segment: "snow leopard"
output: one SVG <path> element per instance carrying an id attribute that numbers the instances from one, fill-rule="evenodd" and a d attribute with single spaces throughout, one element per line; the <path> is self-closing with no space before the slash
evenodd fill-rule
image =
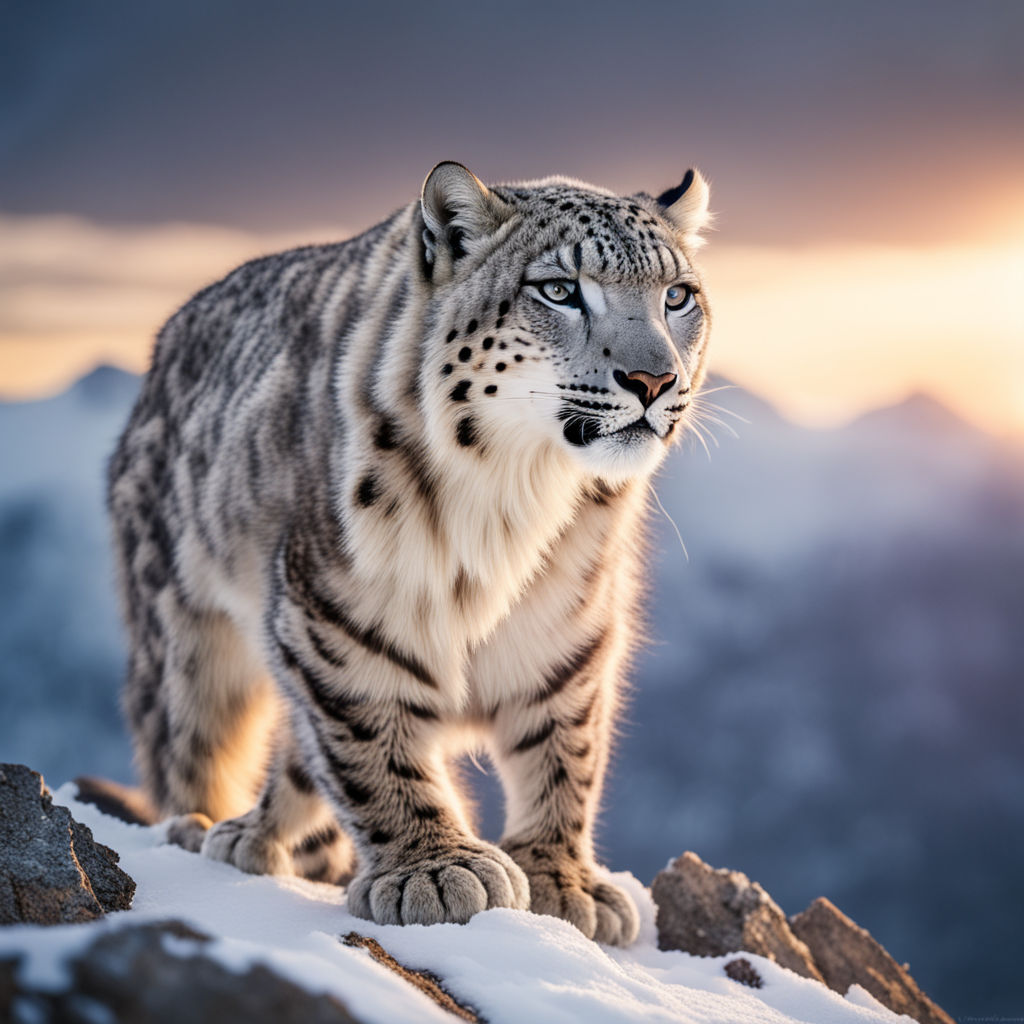
<path id="1" fill-rule="evenodd" d="M 130 655 L 123 703 L 143 788 L 175 843 L 250 873 L 294 874 L 347 885 L 348 911 L 383 924 L 462 922 L 488 908 L 514 908 L 563 918 L 600 943 L 627 945 L 638 935 L 638 908 L 594 860 L 594 827 L 629 659 L 639 637 L 638 608 L 652 572 L 642 530 L 652 475 L 688 424 L 704 375 L 711 314 L 694 257 L 709 219 L 707 182 L 696 170 L 664 193 L 625 196 L 562 176 L 489 188 L 459 162 L 442 162 L 429 173 L 417 199 L 356 238 L 255 259 L 194 296 L 160 330 L 141 392 L 109 465 L 108 498 Z M 505 831 L 497 844 L 479 838 L 453 762 L 466 751 L 482 750 L 498 769 L 505 796 Z"/>

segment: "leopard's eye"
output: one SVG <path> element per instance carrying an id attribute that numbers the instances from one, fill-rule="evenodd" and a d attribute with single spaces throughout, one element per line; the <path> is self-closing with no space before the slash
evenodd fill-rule
<path id="1" fill-rule="evenodd" d="M 567 280 L 555 280 L 542 283 L 539 287 L 542 294 L 550 301 L 557 304 L 569 304 L 576 292 L 577 287 L 574 282 Z"/>
<path id="2" fill-rule="evenodd" d="M 678 284 L 667 288 L 665 302 L 666 310 L 670 312 L 679 313 L 689 312 L 695 304 L 695 296 L 693 290 L 685 284 Z"/>

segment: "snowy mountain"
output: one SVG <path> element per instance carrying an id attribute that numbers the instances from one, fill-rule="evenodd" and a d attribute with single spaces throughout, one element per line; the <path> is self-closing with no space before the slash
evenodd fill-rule
<path id="1" fill-rule="evenodd" d="M 703 958 L 657 950 L 653 905 L 649 891 L 624 872 L 615 878 L 635 896 L 644 918 L 640 938 L 629 951 L 598 946 L 564 921 L 517 911 L 497 909 L 478 914 L 466 925 L 382 926 L 353 917 L 345 912 L 343 889 L 296 879 L 254 877 L 163 844 L 163 829 L 125 825 L 75 801 L 71 784 L 54 794 L 56 800 L 92 829 L 96 839 L 119 850 L 122 866 L 138 883 L 133 908 L 95 923 L 56 927 L 20 925 L 0 929 L 0 960 L 11 954 L 25 957 L 19 969 L 21 983 L 36 991 L 64 991 L 71 981 L 64 963 L 100 934 L 146 921 L 181 920 L 214 940 L 200 951 L 186 939 L 168 937 L 164 944 L 174 956 L 210 955 L 237 974 L 254 964 L 263 964 L 308 991 L 334 995 L 364 1024 L 403 1024 L 456 1019 L 414 987 L 341 938 L 353 932 L 375 940 L 404 966 L 426 971 L 443 982 L 445 991 L 491 1024 L 522 1024 L 525 1020 L 553 1024 L 623 1024 L 658 1021 L 680 1024 L 895 1024 L 909 1018 L 896 1016 L 855 985 L 844 998 L 816 981 L 799 976 L 762 957 L 744 954 L 763 978 L 763 987 L 754 990 L 728 978 L 722 968 L 733 956 Z M 108 1019 L 95 1004 L 81 1019 Z"/>
<path id="2" fill-rule="evenodd" d="M 707 398 L 750 422 L 735 421 L 738 439 L 718 427 L 710 461 L 694 442 L 672 456 L 658 482 L 658 495 L 687 543 L 688 562 L 671 525 L 654 509 L 656 583 L 650 609 L 652 644 L 636 665 L 632 709 L 613 765 L 601 838 L 607 862 L 649 880 L 669 857 L 688 849 L 759 879 L 790 912 L 827 895 L 913 968 L 919 983 L 954 1014 L 1009 1013 L 1020 1005 L 1014 949 L 1024 888 L 1017 861 L 1024 839 L 1021 681 L 1024 659 L 1024 453 L 971 428 L 929 398 L 917 397 L 833 431 L 803 430 L 742 389 L 725 389 Z M 130 780 L 130 753 L 116 708 L 122 656 L 102 505 L 103 465 L 137 390 L 137 378 L 102 367 L 56 398 L 0 408 L 0 759 L 31 763 L 55 782 L 86 772 Z M 488 803 L 483 830 L 496 831 L 494 779 L 477 776 Z"/>

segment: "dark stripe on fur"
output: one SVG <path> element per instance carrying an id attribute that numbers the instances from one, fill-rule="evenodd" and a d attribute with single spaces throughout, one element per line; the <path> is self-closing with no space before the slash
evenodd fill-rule
<path id="1" fill-rule="evenodd" d="M 336 668 L 341 668 L 345 667 L 346 661 L 344 657 L 330 650 L 322 639 L 318 635 L 315 630 L 311 628 L 307 632 L 310 643 L 317 655 L 326 663 Z"/>
<path id="2" fill-rule="evenodd" d="M 546 677 L 542 691 L 531 701 L 531 705 L 540 704 L 562 691 L 572 679 L 587 668 L 603 646 L 607 633 L 603 632 L 593 640 L 576 650 L 572 657 L 557 667 Z"/>
<path id="3" fill-rule="evenodd" d="M 336 827 L 329 825 L 312 833 L 293 849 L 293 853 L 297 855 L 310 855 L 325 847 L 338 841 L 342 835 Z"/>
<path id="4" fill-rule="evenodd" d="M 555 719 L 551 719 L 534 732 L 527 735 L 513 748 L 512 753 L 520 753 L 525 752 L 537 746 L 542 743 L 550 737 L 556 726 Z"/>
<path id="5" fill-rule="evenodd" d="M 399 762 L 392 756 L 389 760 L 387 768 L 389 772 L 401 778 L 417 781 L 423 781 L 426 777 L 419 769 L 412 765 L 404 764 Z"/>
<path id="6" fill-rule="evenodd" d="M 339 627 L 352 639 L 374 653 L 386 658 L 424 684 L 437 690 L 438 686 L 426 667 L 415 657 L 401 650 L 391 641 L 382 635 L 378 626 L 363 628 L 351 618 L 346 608 L 339 603 L 309 588 L 303 595 L 323 619 Z"/>
<path id="7" fill-rule="evenodd" d="M 315 670 L 305 663 L 295 650 L 289 647 L 278 637 L 278 642 L 285 664 L 300 674 L 310 695 L 326 716 L 334 720 L 346 721 L 353 705 L 353 701 L 329 692 L 324 683 Z"/>

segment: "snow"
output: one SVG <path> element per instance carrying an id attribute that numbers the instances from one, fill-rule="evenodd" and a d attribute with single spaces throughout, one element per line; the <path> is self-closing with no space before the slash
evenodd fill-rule
<path id="1" fill-rule="evenodd" d="M 456 999 L 473 1007 L 493 1024 L 516 1024 L 534 1019 L 549 1024 L 669 1021 L 684 1024 L 836 1024 L 902 1021 L 856 986 L 846 999 L 761 957 L 744 953 L 765 981 L 761 990 L 748 989 L 725 976 L 722 965 L 733 957 L 705 958 L 657 950 L 653 906 L 649 891 L 627 872 L 611 876 L 637 899 L 643 921 L 639 940 L 628 951 L 598 946 L 562 920 L 499 908 L 476 916 L 467 925 L 381 926 L 348 915 L 342 889 L 297 879 L 252 876 L 164 844 L 162 826 L 148 828 L 122 823 L 76 801 L 71 783 L 56 791 L 53 797 L 93 830 L 96 839 L 119 851 L 122 866 L 138 883 L 133 909 L 92 924 L 60 927 L 16 926 L 0 930 L 0 955 L 21 954 L 23 980 L 52 992 L 69 984 L 64 963 L 103 930 L 151 920 L 180 919 L 215 938 L 204 950 L 234 971 L 260 961 L 313 993 L 334 993 L 361 1019 L 374 1024 L 453 1020 L 446 1012 L 360 949 L 346 947 L 339 939 L 352 930 L 374 938 L 403 965 L 436 973 Z M 190 955 L 190 943 L 170 944 L 171 952 Z"/>

